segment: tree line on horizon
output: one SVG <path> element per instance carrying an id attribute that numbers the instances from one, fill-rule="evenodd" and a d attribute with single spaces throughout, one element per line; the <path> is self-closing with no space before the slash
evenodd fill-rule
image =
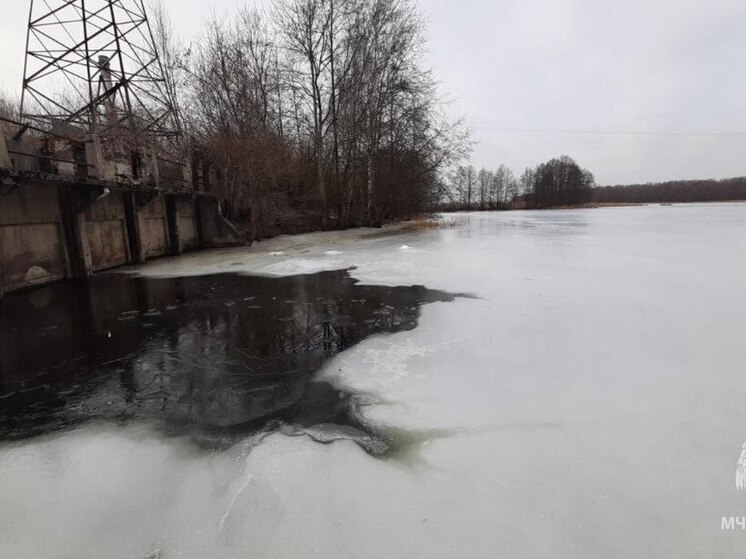
<path id="1" fill-rule="evenodd" d="M 457 167 L 450 176 L 448 195 L 437 207 L 444 211 L 480 210 L 537 209 L 580 205 L 590 201 L 595 183 L 592 173 L 581 167 L 571 158 L 565 155 L 550 160 L 533 168 L 527 167 L 519 177 L 507 166 L 501 165 L 494 171 L 482 168 L 478 171 L 471 165 Z"/>
<path id="2" fill-rule="evenodd" d="M 457 167 L 450 176 L 448 194 L 436 207 L 442 211 L 478 211 L 528 209 L 544 209 L 560 207 L 575 207 L 587 205 L 665 203 L 679 203 L 746 200 L 746 176 L 719 180 L 685 180 L 654 183 L 607 186 L 597 186 L 591 172 L 582 168 L 570 157 L 562 156 L 541 164 L 534 168 L 527 167 L 519 177 L 508 166 L 500 165 L 495 171 L 464 165 Z"/>
<path id="3" fill-rule="evenodd" d="M 597 187 L 593 192 L 592 201 L 599 204 L 652 203 L 681 203 L 746 200 L 746 177 L 740 177 L 720 180 L 685 180 L 654 183 Z"/>

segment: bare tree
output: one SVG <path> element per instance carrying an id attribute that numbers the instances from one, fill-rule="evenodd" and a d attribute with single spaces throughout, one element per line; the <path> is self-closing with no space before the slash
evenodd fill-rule
<path id="1" fill-rule="evenodd" d="M 478 176 L 480 199 L 480 210 L 485 210 L 490 200 L 490 190 L 493 180 L 493 174 L 491 171 L 484 169 L 480 169 Z"/>
<path id="2" fill-rule="evenodd" d="M 477 180 L 477 174 L 474 167 L 470 165 L 464 169 L 465 192 L 466 196 L 466 209 L 470 210 L 473 209 L 473 199 L 475 191 Z"/>
<path id="3" fill-rule="evenodd" d="M 175 105 L 174 110 L 177 120 L 182 113 L 180 101 L 185 84 L 184 62 L 183 58 L 185 50 L 174 30 L 162 0 L 151 0 L 149 11 L 149 19 L 153 38 L 163 71 L 165 82 L 163 86 L 166 93 L 165 97 L 172 99 Z"/>
<path id="4" fill-rule="evenodd" d="M 19 114 L 20 100 L 12 96 L 0 91 L 0 117 L 17 121 L 19 120 Z M 15 132 L 17 127 L 6 122 L 0 120 L 0 133 L 4 132 L 7 133 Z"/>
<path id="5" fill-rule="evenodd" d="M 532 191 L 534 186 L 535 176 L 534 168 L 528 167 L 524 169 L 519 180 L 519 194 L 525 196 L 529 195 Z"/>
<path id="6" fill-rule="evenodd" d="M 288 0 L 275 11 L 276 23 L 282 31 L 285 46 L 291 55 L 289 62 L 294 84 L 311 105 L 312 125 L 312 142 L 317 174 L 318 189 L 321 202 L 321 224 L 326 228 L 328 221 L 328 200 L 326 182 L 326 156 L 324 143 L 329 119 L 332 113 L 331 109 L 333 97 L 330 72 L 331 68 L 331 27 L 333 19 L 333 4 L 328 0 Z"/>
<path id="7" fill-rule="evenodd" d="M 235 18 L 210 22 L 200 40 L 186 49 L 177 43 L 161 7 L 154 18 L 159 47 L 178 69 L 173 82 L 194 149 L 207 158 L 218 173 L 212 187 L 223 199 L 226 213 L 239 221 L 248 220 L 252 237 L 259 239 L 293 220 L 305 220 L 295 230 L 336 225 L 342 227 L 352 224 L 368 225 L 412 215 L 438 203 L 445 189 L 444 170 L 469 152 L 468 136 L 462 124 L 448 121 L 434 76 L 421 63 L 425 46 L 422 20 L 412 0 L 273 0 L 268 19 L 255 10 L 241 9 Z M 469 180 L 469 204 L 476 198 L 476 180 L 473 168 Z"/>

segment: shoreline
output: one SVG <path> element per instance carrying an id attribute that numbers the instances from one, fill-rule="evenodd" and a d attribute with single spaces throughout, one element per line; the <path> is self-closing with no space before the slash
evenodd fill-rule
<path id="1" fill-rule="evenodd" d="M 628 207 L 665 206 L 693 205 L 702 204 L 746 204 L 746 199 L 738 199 L 736 200 L 720 200 L 677 202 L 654 201 L 648 202 L 592 202 L 583 204 L 540 208 L 516 208 L 503 210 L 493 209 L 470 209 L 448 210 L 439 210 L 434 213 L 446 215 L 464 213 L 500 213 L 504 212 L 508 213 L 518 211 L 547 211 L 608 208 Z"/>

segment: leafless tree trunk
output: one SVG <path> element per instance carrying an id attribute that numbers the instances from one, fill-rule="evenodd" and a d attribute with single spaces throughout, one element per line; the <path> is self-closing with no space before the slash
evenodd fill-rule
<path id="1" fill-rule="evenodd" d="M 217 193 L 226 199 L 226 207 L 238 221 L 250 215 L 252 237 L 259 239 L 279 228 L 288 216 L 308 216 L 308 220 L 328 228 L 330 215 L 336 211 L 338 225 L 379 223 L 431 207 L 444 193 L 443 172 L 468 151 L 468 139 L 462 126 L 445 118 L 434 77 L 420 65 L 424 48 L 423 22 L 412 0 L 270 0 L 270 20 L 253 10 L 240 11 L 235 19 L 210 23 L 201 39 L 187 50 L 174 48 L 175 65 L 189 75 L 176 88 L 193 144 L 220 170 Z M 473 167 L 468 175 L 468 205 L 473 204 L 478 181 Z M 171 30 L 163 19 L 164 42 Z M 487 202 L 483 187 L 480 198 L 482 206 Z"/>

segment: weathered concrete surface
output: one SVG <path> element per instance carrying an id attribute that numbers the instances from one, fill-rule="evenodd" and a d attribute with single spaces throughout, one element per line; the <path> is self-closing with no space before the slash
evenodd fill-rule
<path id="1" fill-rule="evenodd" d="M 69 265 L 66 250 L 66 245 L 59 200 L 58 189 L 53 186 L 35 183 L 11 191 L 0 198 L 0 292 L 7 291 L 20 287 L 61 279 L 69 276 Z"/>
<path id="2" fill-rule="evenodd" d="M 0 169 L 8 169 L 12 167 L 12 162 L 10 156 L 8 152 L 8 148 L 6 140 L 4 134 L 0 133 Z"/>
<path id="3" fill-rule="evenodd" d="M 72 277 L 86 277 L 96 272 L 121 265 L 141 263 L 148 259 L 205 247 L 242 245 L 241 235 L 220 215 L 217 200 L 209 196 L 197 196 L 186 194 L 171 194 L 154 191 L 112 190 L 84 185 L 64 185 L 52 180 L 32 180 L 11 186 L 0 191 L 0 294 L 20 288 Z"/>
<path id="4" fill-rule="evenodd" d="M 169 253 L 168 227 L 165 209 L 165 201 L 163 195 L 158 195 L 139 209 L 140 228 L 141 240 L 144 254 L 146 259 L 165 255 Z"/>
<path id="5" fill-rule="evenodd" d="M 236 240 L 241 238 L 240 234 L 231 223 L 222 216 L 219 210 L 219 205 L 217 199 L 210 197 L 202 197 L 197 199 L 195 208 L 198 216 L 197 221 L 200 228 L 199 233 L 203 246 L 218 247 L 233 246 L 237 246 Z"/>
<path id="6" fill-rule="evenodd" d="M 114 192 L 105 195 L 91 204 L 84 213 L 85 225 L 85 232 L 91 259 L 91 264 L 93 271 L 97 271 L 126 264 L 132 261 L 128 244 L 124 201 L 122 192 Z"/>
<path id="7" fill-rule="evenodd" d="M 198 248 L 200 243 L 196 219 L 195 200 L 177 200 L 177 209 L 179 224 L 180 239 L 182 250 L 190 250 Z"/>
<path id="8" fill-rule="evenodd" d="M 218 201 L 209 191 L 211 171 L 209 165 L 195 157 L 189 162 L 172 161 L 149 148 L 125 154 L 119 149 L 105 151 L 99 136 L 72 129 L 48 131 L 0 117 L 3 122 L 0 131 L 0 294 L 23 287 L 73 277 L 88 277 L 99 271 L 121 265 L 142 263 L 149 259 L 207 247 L 234 246 L 244 244 L 242 237 L 221 215 Z M 8 134 L 7 126 L 18 131 Z M 195 183 L 192 166 L 197 170 Z"/>

